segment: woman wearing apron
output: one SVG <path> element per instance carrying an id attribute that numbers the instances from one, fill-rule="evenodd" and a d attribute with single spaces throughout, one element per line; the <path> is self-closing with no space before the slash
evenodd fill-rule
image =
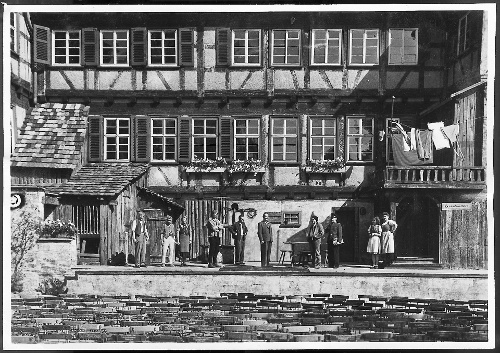
<path id="1" fill-rule="evenodd" d="M 394 233 L 397 228 L 397 223 L 394 221 L 389 219 L 389 215 L 386 211 L 383 214 L 383 221 L 381 225 L 382 229 L 381 246 L 381 254 L 384 254 L 384 266 L 388 266 L 392 264 L 394 260 Z"/>

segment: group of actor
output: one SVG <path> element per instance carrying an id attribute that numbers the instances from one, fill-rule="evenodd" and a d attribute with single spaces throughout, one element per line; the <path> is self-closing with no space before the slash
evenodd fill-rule
<path id="1" fill-rule="evenodd" d="M 340 246 L 344 243 L 341 224 L 337 222 L 337 216 L 333 211 L 325 227 L 319 222 L 317 215 L 312 215 L 310 224 L 306 230 L 306 238 L 309 244 L 311 259 L 311 266 L 318 269 L 321 263 L 321 247 L 322 239 L 326 236 L 328 256 L 328 265 L 332 268 L 339 268 L 340 262 Z M 244 220 L 243 213 L 239 215 L 238 220 L 231 225 L 224 224 L 219 220 L 217 211 L 212 211 L 207 224 L 209 249 L 208 254 L 208 268 L 221 267 L 217 259 L 220 248 L 220 238 L 221 232 L 225 227 L 229 230 L 234 241 L 235 251 L 235 265 L 244 265 L 244 259 L 245 243 L 248 230 Z M 366 251 L 371 254 L 372 267 L 377 268 L 391 265 L 394 260 L 394 233 L 397 228 L 396 222 L 389 219 L 389 214 L 385 212 L 382 215 L 382 223 L 379 217 L 374 217 L 372 223 L 368 229 L 369 237 Z M 176 247 L 178 247 L 181 266 L 185 266 L 191 242 L 191 228 L 187 222 L 187 216 L 182 217 L 179 225 L 176 230 L 172 221 L 172 217 L 168 214 L 161 233 L 162 253 L 162 266 L 174 266 Z M 139 211 L 137 219 L 133 221 L 131 226 L 135 247 L 135 267 L 145 266 L 146 244 L 149 238 L 144 212 Z M 261 256 L 261 267 L 270 267 L 270 258 L 273 239 L 273 229 L 270 222 L 268 213 L 264 213 L 262 221 L 258 223 L 257 233 L 260 244 Z M 379 264 L 379 254 L 383 254 L 383 261 Z"/>

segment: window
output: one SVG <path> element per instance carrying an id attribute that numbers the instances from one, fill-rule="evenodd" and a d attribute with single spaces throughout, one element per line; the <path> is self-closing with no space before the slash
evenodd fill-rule
<path id="1" fill-rule="evenodd" d="M 329 117 L 314 117 L 310 119 L 310 154 L 309 158 L 312 160 L 334 160 L 336 157 L 336 119 Z"/>
<path id="2" fill-rule="evenodd" d="M 259 159 L 259 137 L 260 123 L 259 119 L 253 118 L 248 119 L 236 118 L 234 121 L 234 131 L 235 159 L 240 160 L 248 160 L 252 159 L 257 160 Z"/>
<path id="3" fill-rule="evenodd" d="M 12 51 L 17 52 L 18 41 L 17 34 L 17 25 L 18 27 L 16 13 L 10 13 L 10 48 Z"/>
<path id="4" fill-rule="evenodd" d="M 106 30 L 100 32 L 101 38 L 101 65 L 112 65 L 129 66 L 129 59 L 128 55 L 129 49 L 129 32 L 125 30 L 110 31 Z"/>
<path id="5" fill-rule="evenodd" d="M 279 228 L 284 228 L 288 227 L 292 228 L 296 228 L 301 226 L 301 212 L 299 211 L 283 211 L 282 214 L 282 223 Z"/>
<path id="6" fill-rule="evenodd" d="M 468 14 L 461 18 L 460 17 L 458 28 L 458 35 L 457 52 L 457 56 L 464 52 L 470 47 L 471 43 L 471 13 Z"/>
<path id="7" fill-rule="evenodd" d="M 374 65 L 379 63 L 379 29 L 350 29 L 350 58 L 349 63 L 356 65 Z"/>
<path id="8" fill-rule="evenodd" d="M 260 60 L 261 34 L 260 30 L 253 29 L 255 30 L 233 30 L 232 33 L 233 52 L 232 61 L 233 65 L 252 65 L 256 66 L 260 65 Z"/>
<path id="9" fill-rule="evenodd" d="M 215 160 L 217 157 L 217 119 L 195 118 L 193 121 L 193 157 L 196 159 L 206 159 Z"/>
<path id="10" fill-rule="evenodd" d="M 177 30 L 153 30 L 148 32 L 148 36 L 149 45 L 148 49 L 149 63 L 151 65 L 164 65 L 177 66 Z"/>
<path id="11" fill-rule="evenodd" d="M 151 123 L 152 133 L 151 139 L 152 147 L 151 149 L 152 153 L 152 160 L 157 161 L 175 161 L 176 157 L 177 136 L 177 120 L 174 118 L 153 118 Z"/>
<path id="12" fill-rule="evenodd" d="M 397 118 L 394 118 L 390 119 L 386 119 L 386 161 L 388 162 L 392 162 L 394 161 L 392 145 L 392 134 L 391 132 L 392 122 L 396 122 L 399 123 L 401 119 Z"/>
<path id="13" fill-rule="evenodd" d="M 54 31 L 52 35 L 53 35 L 53 65 L 76 65 L 80 64 L 80 31 Z"/>
<path id="14" fill-rule="evenodd" d="M 348 161 L 362 161 L 364 162 L 373 161 L 373 122 L 373 118 L 359 117 L 348 117 L 347 121 L 348 139 Z"/>
<path id="15" fill-rule="evenodd" d="M 123 161 L 129 160 L 130 132 L 130 120 L 127 118 L 105 118 L 104 123 L 104 147 L 105 149 L 104 154 L 106 160 L 119 160 Z"/>
<path id="16" fill-rule="evenodd" d="M 311 63 L 315 65 L 341 65 L 341 45 L 342 31 L 339 29 L 316 29 L 312 31 L 312 40 Z"/>
<path id="17" fill-rule="evenodd" d="M 272 33 L 272 57 L 271 55 L 272 60 L 271 65 L 300 65 L 300 49 L 301 45 L 300 40 L 300 30 L 273 30 Z"/>
<path id="18" fill-rule="evenodd" d="M 271 123 L 271 133 L 272 142 L 271 146 L 272 150 L 271 153 L 273 162 L 297 162 L 298 152 L 298 119 L 292 117 L 288 118 L 272 118 Z"/>
<path id="19" fill-rule="evenodd" d="M 418 62 L 418 29 L 389 29 L 389 58 L 388 65 L 416 65 Z"/>

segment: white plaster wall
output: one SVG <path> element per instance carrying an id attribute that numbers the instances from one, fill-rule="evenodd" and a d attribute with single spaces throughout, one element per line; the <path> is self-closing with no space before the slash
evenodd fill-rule
<path id="1" fill-rule="evenodd" d="M 375 166 L 354 165 L 352 166 L 348 166 L 347 169 L 347 174 L 346 185 L 356 185 L 356 186 L 360 184 L 365 180 L 366 180 L 368 175 L 374 172 L 375 168 Z"/>
<path id="2" fill-rule="evenodd" d="M 293 79 L 292 72 L 293 71 L 297 78 L 298 88 L 303 89 L 304 87 L 304 73 L 302 70 L 292 69 L 277 69 L 274 73 L 274 79 L 275 89 L 291 89 L 295 88 Z"/>
<path id="3" fill-rule="evenodd" d="M 225 88 L 225 73 L 223 72 L 206 72 L 204 76 L 204 86 L 205 90 L 224 90 Z"/>
<path id="4" fill-rule="evenodd" d="M 320 75 L 319 70 L 310 70 L 310 89 L 328 89 L 330 88 Z M 334 89 L 342 89 L 342 72 L 340 69 L 336 71 L 329 71 L 325 70 L 325 73 L 333 88 Z"/>
<path id="5" fill-rule="evenodd" d="M 379 78 L 378 67 L 364 70 L 349 70 L 347 74 L 347 89 L 378 89 Z"/>
<path id="6" fill-rule="evenodd" d="M 203 35 L 204 57 L 204 68 L 214 68 L 216 64 L 216 60 L 215 39 L 215 29 L 205 29 Z"/>
<path id="7" fill-rule="evenodd" d="M 425 71 L 424 74 L 424 87 L 427 88 L 441 88 L 443 85 L 443 77 L 442 72 L 431 72 Z"/>
<path id="8" fill-rule="evenodd" d="M 44 207 L 43 200 L 44 192 L 40 190 L 34 191 L 22 191 L 25 196 L 25 201 L 23 206 L 19 208 L 11 210 L 11 222 L 17 222 L 20 218 L 23 212 L 25 212 L 33 218 L 38 219 L 43 219 L 44 213 Z M 14 186 L 12 189 L 12 193 L 19 192 Z"/>
<path id="9" fill-rule="evenodd" d="M 185 73 L 185 89 L 188 90 L 197 90 L 197 72 L 194 70 L 186 70 Z"/>
<path id="10" fill-rule="evenodd" d="M 236 90 L 241 89 L 265 89 L 264 71 L 251 71 L 251 75 L 250 77 L 243 87 L 241 87 L 248 75 L 250 71 L 230 71 L 230 82 L 231 88 Z"/>
<path id="11" fill-rule="evenodd" d="M 275 180 L 274 185 L 299 185 L 300 179 L 300 172 L 299 167 L 282 167 L 276 166 L 274 170 L 274 178 Z"/>
<path id="12" fill-rule="evenodd" d="M 179 166 L 158 166 L 153 165 L 149 168 L 148 175 L 147 186 L 177 186 L 181 185 L 181 182 L 179 174 Z"/>

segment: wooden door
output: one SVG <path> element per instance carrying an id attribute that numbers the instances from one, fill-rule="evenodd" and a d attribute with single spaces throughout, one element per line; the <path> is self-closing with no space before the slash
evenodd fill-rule
<path id="1" fill-rule="evenodd" d="M 165 218 L 163 210 L 159 209 L 145 209 L 144 212 L 146 216 L 147 223 L 147 227 L 149 234 L 149 243 L 146 248 L 146 264 L 157 264 L 161 263 L 162 249 L 161 237 L 162 227 L 165 222 Z"/>
<path id="2" fill-rule="evenodd" d="M 343 234 L 343 238 L 344 244 L 340 246 L 340 263 L 350 263 L 355 262 L 355 250 L 356 238 L 355 238 L 357 234 L 356 229 L 356 220 L 355 214 L 356 208 L 350 208 L 341 208 L 336 211 L 337 216 L 337 220 L 342 226 Z"/>

